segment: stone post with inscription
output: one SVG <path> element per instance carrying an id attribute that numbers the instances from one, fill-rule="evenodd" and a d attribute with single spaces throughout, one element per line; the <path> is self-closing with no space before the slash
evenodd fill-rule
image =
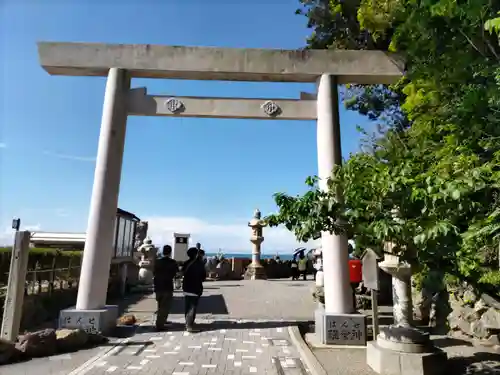
<path id="1" fill-rule="evenodd" d="M 392 276 L 393 290 L 393 308 L 394 324 L 387 327 L 382 327 L 375 341 L 367 343 L 367 363 L 374 371 L 380 374 L 397 375 L 409 373 L 415 373 L 426 375 L 440 374 L 447 359 L 446 353 L 436 348 L 433 344 L 428 333 L 422 331 L 412 326 L 411 274 L 412 275 L 411 265 L 401 260 L 397 255 L 385 254 L 383 261 L 379 263 L 379 267 Z"/>
<path id="2" fill-rule="evenodd" d="M 261 251 L 261 245 L 264 240 L 263 233 L 263 228 L 267 225 L 261 218 L 261 213 L 257 208 L 254 213 L 254 216 L 248 225 L 252 230 L 252 234 L 250 240 L 252 244 L 252 263 L 248 266 L 244 277 L 251 280 L 262 279 L 267 279 L 266 273 L 264 268 L 261 263 L 260 259 Z"/>

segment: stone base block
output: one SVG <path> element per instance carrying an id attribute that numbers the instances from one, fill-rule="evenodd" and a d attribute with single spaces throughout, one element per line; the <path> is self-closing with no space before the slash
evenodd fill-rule
<path id="1" fill-rule="evenodd" d="M 267 276 L 264 267 L 260 265 L 256 266 L 252 264 L 250 264 L 247 268 L 244 277 L 245 280 L 266 280 Z"/>
<path id="2" fill-rule="evenodd" d="M 103 309 L 87 310 L 78 310 L 75 308 L 66 309 L 61 311 L 59 317 L 59 328 L 76 329 L 81 329 L 90 333 L 100 333 L 105 334 L 116 327 L 116 322 L 118 318 L 118 306 L 114 305 L 106 305 Z"/>
<path id="3" fill-rule="evenodd" d="M 315 311 L 315 332 L 321 344 L 326 345 L 357 346 L 365 346 L 367 341 L 366 332 L 366 316 L 361 314 L 337 314 L 327 313 L 322 307 L 318 307 Z"/>
<path id="4" fill-rule="evenodd" d="M 427 353 L 408 353 L 396 351 L 380 347 L 375 340 L 367 343 L 367 363 L 373 370 L 379 374 L 388 375 L 438 375 L 445 374 L 447 370 L 446 367 L 447 357 L 446 353 L 441 350 L 436 348 L 433 352 Z"/>

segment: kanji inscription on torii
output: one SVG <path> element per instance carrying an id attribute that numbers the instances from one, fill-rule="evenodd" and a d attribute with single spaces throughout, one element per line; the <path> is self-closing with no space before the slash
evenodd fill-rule
<path id="1" fill-rule="evenodd" d="M 325 316 L 326 320 L 326 340 L 328 345 L 358 345 L 362 346 L 366 345 L 366 317 L 360 314 L 359 317 L 349 316 L 331 316 L 329 315 Z"/>

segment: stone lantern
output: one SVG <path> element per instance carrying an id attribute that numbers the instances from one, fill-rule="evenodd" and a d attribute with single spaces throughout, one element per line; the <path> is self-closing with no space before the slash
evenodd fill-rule
<path id="1" fill-rule="evenodd" d="M 250 242 L 252 243 L 252 262 L 248 267 L 245 273 L 245 279 L 255 280 L 258 279 L 267 279 L 264 267 L 262 265 L 260 260 L 261 250 L 261 245 L 264 240 L 263 233 L 263 228 L 268 225 L 261 218 L 261 213 L 257 208 L 254 213 L 254 217 L 252 219 L 248 224 L 252 231 L 252 234 L 250 238 Z"/>
<path id="2" fill-rule="evenodd" d="M 393 292 L 393 308 L 394 324 L 387 327 L 382 327 L 375 341 L 367 344 L 367 363 L 376 373 L 391 375 L 403 375 L 408 373 L 426 375 L 436 375 L 441 374 L 447 359 L 447 354 L 435 347 L 428 333 L 422 331 L 413 326 L 413 321 L 411 286 L 412 269 L 409 263 L 401 260 L 399 256 L 390 253 L 384 255 L 384 260 L 378 264 L 380 268 L 392 276 Z"/>

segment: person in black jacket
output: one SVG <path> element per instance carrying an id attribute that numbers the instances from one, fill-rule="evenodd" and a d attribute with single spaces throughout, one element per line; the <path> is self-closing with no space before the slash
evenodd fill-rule
<path id="1" fill-rule="evenodd" d="M 206 277 L 205 265 L 200 257 L 200 251 L 194 247 L 188 249 L 187 254 L 189 259 L 183 266 L 183 289 L 185 301 L 185 310 L 186 330 L 189 332 L 194 332 L 194 323 L 196 316 L 196 312 L 199 300 L 203 292 L 203 282 L 205 281 Z"/>
<path id="2" fill-rule="evenodd" d="M 154 287 L 157 303 L 156 329 L 163 330 L 165 326 L 171 308 L 173 297 L 173 281 L 178 271 L 178 267 L 176 261 L 171 258 L 172 250 L 171 246 L 165 245 L 162 251 L 163 257 L 155 260 L 153 275 L 154 273 Z"/>

